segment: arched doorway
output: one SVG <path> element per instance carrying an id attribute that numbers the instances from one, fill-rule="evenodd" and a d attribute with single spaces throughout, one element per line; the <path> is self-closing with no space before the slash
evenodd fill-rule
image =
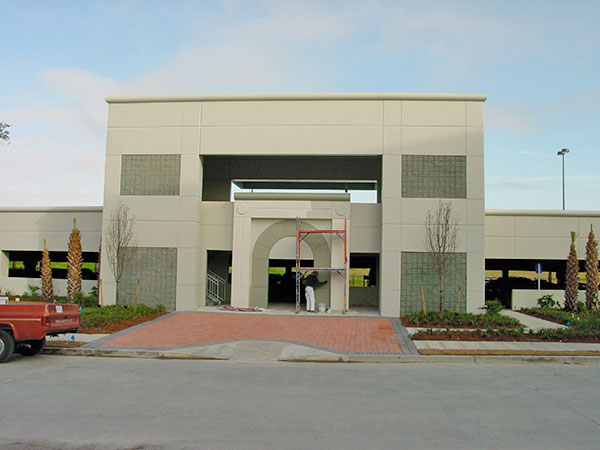
<path id="1" fill-rule="evenodd" d="M 275 244 L 283 238 L 296 236 L 296 224 L 295 220 L 281 220 L 268 227 L 259 237 L 256 242 L 252 251 L 252 270 L 250 294 L 250 305 L 266 308 L 268 304 L 268 288 L 269 284 L 268 279 L 269 257 L 272 249 Z M 317 267 L 329 267 L 331 259 L 330 249 L 326 239 L 320 234 L 312 234 L 303 240 L 310 246 L 313 254 L 314 264 Z M 329 304 L 329 288 L 316 290 L 317 301 Z M 303 228 L 315 228 L 309 223 L 303 220 Z"/>

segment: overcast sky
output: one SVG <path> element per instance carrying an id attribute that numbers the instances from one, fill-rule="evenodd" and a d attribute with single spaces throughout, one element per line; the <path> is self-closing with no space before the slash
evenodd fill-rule
<path id="1" fill-rule="evenodd" d="M 0 206 L 102 205 L 108 95 L 285 92 L 451 92 L 488 94 L 485 110 L 486 208 L 533 209 L 561 209 L 561 161 L 556 152 L 566 146 L 572 150 L 565 158 L 567 209 L 600 209 L 600 25 L 600 2 L 596 1 L 301 1 L 57 1 L 0 1 L 0 41 L 2 45 L 0 73 L 0 121 L 11 123 L 12 144 L 0 148 Z"/>

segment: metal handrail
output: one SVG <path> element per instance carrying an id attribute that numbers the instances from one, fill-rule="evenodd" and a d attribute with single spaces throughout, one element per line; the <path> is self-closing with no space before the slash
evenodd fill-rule
<path id="1" fill-rule="evenodd" d="M 216 305 L 221 304 L 225 301 L 226 284 L 226 280 L 221 277 L 215 273 L 207 270 L 207 289 L 206 293 L 207 297 L 212 303 Z"/>

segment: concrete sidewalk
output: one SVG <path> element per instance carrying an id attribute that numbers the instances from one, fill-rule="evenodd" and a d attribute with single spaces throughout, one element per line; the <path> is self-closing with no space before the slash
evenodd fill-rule
<path id="1" fill-rule="evenodd" d="M 533 331 L 537 331 L 541 329 L 549 329 L 568 328 L 564 325 L 553 322 L 541 319 L 516 311 L 505 309 L 500 312 L 500 314 L 517 319 L 520 323 L 524 325 L 526 329 Z"/>
<path id="2" fill-rule="evenodd" d="M 404 362 L 469 361 L 489 355 L 501 355 L 502 361 L 511 358 L 518 361 L 534 359 L 571 361 L 573 357 L 600 362 L 600 344 L 540 342 L 500 342 L 492 341 L 476 342 L 454 341 L 412 341 L 399 319 L 375 317 L 342 317 L 288 316 L 248 313 L 243 314 L 194 312 L 177 312 L 111 335 L 84 335 L 78 334 L 56 339 L 86 342 L 84 346 L 70 349 L 48 348 L 45 353 L 88 356 L 134 357 L 173 359 L 208 359 L 246 361 L 370 362 Z M 524 320 L 526 326 L 535 327 L 541 324 Z"/>
<path id="3" fill-rule="evenodd" d="M 107 334 L 95 334 L 73 333 L 67 333 L 56 336 L 47 336 L 46 338 L 47 342 L 60 341 L 68 341 L 88 343 L 111 335 Z"/>

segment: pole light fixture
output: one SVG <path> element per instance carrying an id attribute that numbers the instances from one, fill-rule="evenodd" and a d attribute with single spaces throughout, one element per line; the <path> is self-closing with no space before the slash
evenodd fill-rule
<path id="1" fill-rule="evenodd" d="M 564 156 L 571 151 L 567 148 L 564 148 L 557 152 L 557 156 L 561 156 L 562 162 L 562 209 L 565 210 L 565 184 L 564 163 Z"/>

